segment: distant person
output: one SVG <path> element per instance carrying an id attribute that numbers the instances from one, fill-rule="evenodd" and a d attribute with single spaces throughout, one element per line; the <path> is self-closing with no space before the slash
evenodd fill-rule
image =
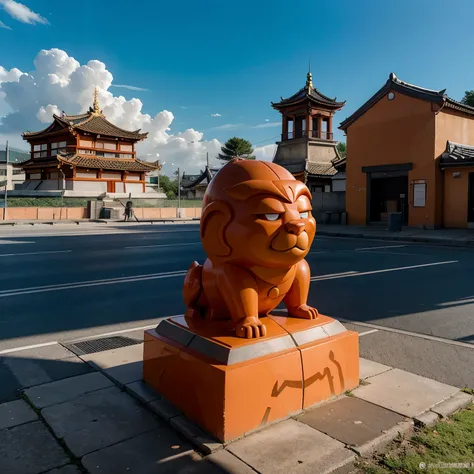
<path id="1" fill-rule="evenodd" d="M 134 216 L 134 212 L 132 206 L 132 201 L 127 201 L 124 212 L 124 221 L 126 221 L 132 219 Z"/>

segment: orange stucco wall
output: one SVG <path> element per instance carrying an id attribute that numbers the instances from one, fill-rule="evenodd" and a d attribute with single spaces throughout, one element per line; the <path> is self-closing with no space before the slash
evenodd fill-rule
<path id="1" fill-rule="evenodd" d="M 420 179 L 426 180 L 427 186 L 426 206 L 422 208 L 413 208 L 413 188 L 409 185 L 409 225 L 416 226 L 425 225 L 429 226 L 442 225 L 442 215 L 440 203 L 437 204 L 436 194 L 439 187 L 439 182 L 434 164 L 435 156 L 434 142 L 435 128 L 435 116 L 430 103 L 395 92 L 395 99 L 390 101 L 385 96 L 347 128 L 346 202 L 349 224 L 366 225 L 366 218 L 367 176 L 362 171 L 361 167 L 392 164 L 413 163 L 413 168 L 408 175 L 409 182 Z"/>
<path id="2" fill-rule="evenodd" d="M 471 168 L 463 168 L 455 169 L 451 168 L 444 170 L 444 202 L 443 223 L 444 227 L 451 228 L 466 228 L 468 221 L 468 194 L 469 172 L 474 170 Z M 452 173 L 460 173 L 460 176 L 455 178 Z"/>
<path id="3" fill-rule="evenodd" d="M 443 222 L 445 227 L 460 228 L 466 228 L 468 220 L 468 188 L 469 172 L 474 172 L 474 167 L 468 168 L 449 168 L 444 171 L 444 189 L 441 195 L 443 200 Z M 443 109 L 436 117 L 436 130 L 435 153 L 438 158 L 445 150 L 447 140 L 461 144 L 474 146 L 474 118 L 448 109 Z M 459 172 L 461 177 L 455 178 L 453 177 L 453 172 Z"/>

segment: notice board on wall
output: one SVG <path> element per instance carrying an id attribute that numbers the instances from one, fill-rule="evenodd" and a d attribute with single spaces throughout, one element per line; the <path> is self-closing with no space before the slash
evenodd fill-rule
<path id="1" fill-rule="evenodd" d="M 416 207 L 425 207 L 426 203 L 426 183 L 415 183 L 413 187 L 413 206 Z"/>

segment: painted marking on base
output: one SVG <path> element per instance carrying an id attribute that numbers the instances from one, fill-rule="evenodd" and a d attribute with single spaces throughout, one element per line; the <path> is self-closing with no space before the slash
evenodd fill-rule
<path id="1" fill-rule="evenodd" d="M 62 250 L 58 251 L 42 251 L 36 252 L 20 253 L 0 254 L 0 257 L 24 256 L 36 255 L 51 254 L 69 253 L 73 251 L 71 250 Z"/>

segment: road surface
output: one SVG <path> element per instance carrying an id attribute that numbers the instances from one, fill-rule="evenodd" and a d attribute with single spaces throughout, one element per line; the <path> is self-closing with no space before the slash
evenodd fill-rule
<path id="1" fill-rule="evenodd" d="M 198 224 L 135 225 L 110 224 L 106 226 L 59 226 L 26 228 L 20 227 L 0 229 L 0 355 L 14 348 L 57 341 L 63 342 L 106 333 L 155 325 L 160 318 L 182 313 L 184 309 L 181 292 L 184 275 L 192 261 L 202 262 L 206 258 L 200 243 Z M 307 259 L 311 267 L 312 281 L 309 302 L 323 313 L 347 322 L 349 327 L 361 332 L 361 354 L 366 357 L 457 385 L 474 386 L 474 289 L 473 281 L 474 251 L 470 249 L 442 247 L 386 241 L 317 236 Z"/>

